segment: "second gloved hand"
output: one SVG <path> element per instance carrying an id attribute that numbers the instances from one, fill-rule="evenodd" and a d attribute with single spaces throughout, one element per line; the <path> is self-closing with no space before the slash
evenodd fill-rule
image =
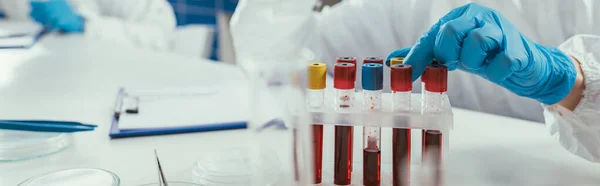
<path id="1" fill-rule="evenodd" d="M 77 14 L 66 0 L 59 0 L 37 1 L 31 0 L 31 8 L 30 16 L 37 22 L 46 27 L 49 27 L 50 30 L 59 30 L 65 32 L 83 32 L 84 28 L 84 21 L 83 17 Z"/>
<path id="2" fill-rule="evenodd" d="M 428 31 L 420 38 L 407 55 L 404 63 L 413 65 L 413 82 L 425 71 L 425 66 L 431 63 L 434 58 L 439 62 L 448 66 L 449 70 L 460 69 L 478 75 L 492 82 L 504 87 L 518 95 L 535 99 L 542 103 L 550 105 L 558 102 L 568 95 L 574 85 L 577 74 L 574 64 L 569 57 L 557 49 L 540 45 L 528 39 L 517 30 L 514 25 L 496 11 L 474 3 L 471 3 L 453 10 L 443 17 Z M 400 49 L 389 56 L 388 61 L 392 57 L 402 56 L 409 49 Z"/>

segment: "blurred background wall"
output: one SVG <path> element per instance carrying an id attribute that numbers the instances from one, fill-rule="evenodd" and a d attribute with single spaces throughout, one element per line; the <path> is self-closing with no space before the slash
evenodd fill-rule
<path id="1" fill-rule="evenodd" d="M 214 60 L 230 63 L 234 63 L 234 56 L 231 44 L 231 37 L 229 33 L 229 20 L 237 5 L 238 0 L 167 0 L 172 6 L 176 16 L 178 28 L 173 38 L 172 47 L 172 51 L 176 53 L 203 58 L 208 58 Z"/>
<path id="2" fill-rule="evenodd" d="M 238 3 L 238 0 L 167 0 L 171 4 L 175 13 L 178 27 L 172 42 L 172 51 L 180 54 L 202 58 L 206 58 L 227 63 L 235 64 L 235 54 L 233 48 L 229 26 L 229 22 L 234 11 Z M 332 6 L 343 0 L 320 0 L 315 6 L 315 11 L 320 11 L 326 6 Z"/>

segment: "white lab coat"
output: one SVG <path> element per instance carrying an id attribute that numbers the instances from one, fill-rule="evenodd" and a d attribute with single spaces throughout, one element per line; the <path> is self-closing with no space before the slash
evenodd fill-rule
<path id="1" fill-rule="evenodd" d="M 169 49 L 170 38 L 176 26 L 176 22 L 173 10 L 169 3 L 165 0 L 69 0 L 70 4 L 85 18 L 84 36 L 94 39 L 106 40 L 123 45 L 144 48 L 159 51 L 165 51 Z M 4 12 L 6 16 L 9 20 L 28 21 L 32 21 L 29 15 L 31 9 L 29 0 L 0 0 L 0 11 Z"/>
<path id="2" fill-rule="evenodd" d="M 232 34 L 238 62 L 259 55 L 291 56 L 302 49 L 309 49 L 316 55 L 314 60 L 326 62 L 331 68 L 336 56 L 355 56 L 359 59 L 369 56 L 378 56 L 385 57 L 394 50 L 411 45 L 441 17 L 452 9 L 467 4 L 468 0 L 346 0 L 330 8 L 323 9 L 321 13 L 313 12 L 314 0 L 240 0 L 231 22 Z M 600 162 L 600 122 L 600 96 L 600 37 L 575 34 L 591 34 L 600 35 L 600 2 L 581 0 L 512 1 L 498 0 L 475 1 L 499 11 L 520 29 L 527 37 L 541 44 L 557 47 L 564 42 L 559 49 L 581 61 L 586 86 L 585 97 L 573 113 L 559 106 L 547 107 L 529 98 L 520 97 L 509 91 L 477 76 L 459 70 L 449 73 L 449 82 L 448 95 L 453 106 L 513 117 L 543 122 L 545 121 L 552 135 L 559 140 L 566 149 L 590 161 Z M 414 90 L 420 90 L 420 83 L 416 82 Z M 360 77 L 356 85 L 360 88 Z"/>

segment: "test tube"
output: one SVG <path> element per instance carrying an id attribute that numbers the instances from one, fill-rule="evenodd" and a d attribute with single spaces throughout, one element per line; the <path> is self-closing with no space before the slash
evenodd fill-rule
<path id="1" fill-rule="evenodd" d="M 334 184 L 339 185 L 349 185 L 351 182 L 353 147 L 353 126 L 345 126 L 335 125 L 334 148 Z M 336 90 L 336 97 L 334 101 L 336 110 L 340 110 L 341 111 L 351 109 L 354 105 L 354 97 L 356 65 L 352 63 L 347 63 L 339 62 L 334 65 L 334 87 Z"/>
<path id="2" fill-rule="evenodd" d="M 381 178 L 380 165 L 381 167 L 381 143 L 380 139 L 381 135 L 381 127 L 369 126 L 368 122 L 363 131 L 363 185 L 368 186 L 379 186 Z M 383 86 L 383 65 L 376 63 L 366 63 L 362 65 L 362 76 L 363 98 L 363 109 L 365 112 L 369 112 L 381 109 L 381 103 L 382 105 L 381 97 Z"/>
<path id="3" fill-rule="evenodd" d="M 293 145 L 293 154 L 294 172 L 294 179 L 295 181 L 299 181 L 300 180 L 299 178 L 300 170 L 298 162 L 298 144 L 297 144 L 299 140 L 298 139 L 297 129 L 295 127 L 292 131 L 293 139 L 294 140 Z"/>
<path id="4" fill-rule="evenodd" d="M 350 63 L 354 64 L 356 68 L 354 68 L 354 80 L 353 80 L 355 83 L 357 72 L 357 68 L 360 66 L 358 66 L 356 57 L 348 56 L 343 56 L 341 57 L 337 57 L 336 59 L 336 63 Z M 350 148 L 350 152 L 354 152 L 353 149 L 353 145 L 348 148 Z M 352 165 L 354 164 L 350 163 L 350 171 L 352 171 L 353 170 Z M 352 162 L 352 160 L 353 156 L 350 156 L 350 162 Z M 353 142 L 353 135 L 352 134 L 351 138 Z M 352 125 L 351 128 L 353 129 Z M 353 132 L 351 133 L 353 134 Z"/>
<path id="5" fill-rule="evenodd" d="M 310 108 L 314 109 L 318 109 L 324 106 L 324 91 L 326 87 L 326 65 L 322 63 L 315 62 L 310 64 L 308 68 L 308 97 L 307 104 Z M 314 179 L 313 183 L 318 184 L 322 182 L 322 159 L 323 137 L 323 124 L 312 124 L 312 137 L 313 153 L 314 175 Z"/>
<path id="6" fill-rule="evenodd" d="M 427 66 L 422 78 L 424 85 L 423 107 L 422 108 L 424 113 L 429 113 L 444 112 L 444 99 L 447 89 L 447 74 L 448 70 L 446 66 L 435 63 Z M 439 130 L 422 130 L 422 161 L 430 165 L 434 166 L 435 172 L 434 179 L 436 183 L 434 185 L 440 185 L 441 175 L 439 171 L 442 163 L 442 132 Z"/>
<path id="7" fill-rule="evenodd" d="M 409 185 L 410 181 L 411 147 L 411 129 L 393 128 L 392 141 L 392 186 L 398 186 Z M 390 81 L 391 89 L 393 92 L 393 112 L 405 112 L 411 110 L 412 73 L 412 65 L 396 64 L 390 66 L 391 76 Z M 404 120 L 402 121 L 395 121 L 398 122 L 408 122 Z"/>
<path id="8" fill-rule="evenodd" d="M 367 57 L 363 60 L 363 64 L 371 63 L 375 63 L 382 64 L 383 66 L 383 61 L 385 61 L 381 58 L 377 57 Z"/>

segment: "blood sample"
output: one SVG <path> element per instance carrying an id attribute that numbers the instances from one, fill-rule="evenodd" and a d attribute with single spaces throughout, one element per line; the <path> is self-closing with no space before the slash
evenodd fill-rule
<path id="1" fill-rule="evenodd" d="M 323 63 L 310 63 L 308 69 L 308 96 L 307 105 L 312 109 L 318 109 L 324 106 L 324 91 L 326 87 L 326 65 Z M 313 151 L 314 179 L 313 183 L 318 184 L 322 182 L 322 159 L 323 137 L 323 125 L 319 124 L 312 124 L 312 143 Z"/>
<path id="2" fill-rule="evenodd" d="M 293 133 L 293 154 L 294 172 L 294 179 L 295 181 L 299 181 L 299 169 L 298 158 L 297 156 L 298 152 L 297 150 L 298 146 L 297 144 L 299 140 L 297 134 L 297 129 L 294 128 L 292 131 Z"/>
<path id="3" fill-rule="evenodd" d="M 425 158 L 424 161 L 432 161 L 431 163 L 436 166 L 440 165 L 441 161 L 442 147 L 442 135 L 441 131 L 437 130 L 424 130 L 422 131 L 423 149 L 423 154 Z M 430 157 L 425 157 L 428 156 Z"/>
<path id="4" fill-rule="evenodd" d="M 364 163 L 363 172 L 363 186 L 380 186 L 381 175 L 380 171 L 381 167 L 381 154 L 380 145 L 376 144 L 381 142 L 380 140 L 375 138 L 368 138 L 366 143 L 368 143 L 367 147 L 363 151 L 363 165 Z M 376 132 L 380 132 L 379 130 Z"/>
<path id="5" fill-rule="evenodd" d="M 334 143 L 335 147 L 334 154 L 334 184 L 339 185 L 348 185 L 351 183 L 352 161 L 352 155 L 353 155 L 351 146 L 353 145 L 353 127 L 349 126 L 335 126 L 335 139 Z"/>
<path id="6" fill-rule="evenodd" d="M 377 57 L 366 57 L 363 61 L 363 65 L 369 63 L 375 63 L 382 64 L 383 66 L 383 61 L 385 61 L 381 58 Z"/>
<path id="7" fill-rule="evenodd" d="M 375 185 L 376 186 L 380 185 L 380 138 L 381 134 L 380 127 L 375 127 L 366 125 L 363 130 L 363 165 L 364 169 L 363 176 L 363 184 L 367 186 Z M 375 63 L 367 63 L 362 65 L 362 71 L 363 101 L 363 109 L 367 112 L 381 109 L 381 91 L 383 87 L 383 65 Z"/>
<path id="8" fill-rule="evenodd" d="M 434 63 L 427 66 L 422 78 L 424 84 L 423 101 L 423 106 L 422 108 L 424 113 L 444 112 L 445 95 L 447 90 L 447 67 L 436 63 Z M 433 166 L 435 175 L 433 177 L 436 185 L 440 185 L 441 179 L 441 173 L 440 171 L 442 163 L 442 143 L 443 145 L 442 136 L 442 132 L 438 130 L 422 130 L 422 160 L 424 164 Z"/>
<path id="9" fill-rule="evenodd" d="M 313 183 L 318 184 L 322 182 L 322 161 L 323 131 L 323 125 L 314 124 L 312 127 L 313 149 L 314 172 L 314 179 Z"/>
<path id="10" fill-rule="evenodd" d="M 393 168 L 392 171 L 392 186 L 398 186 L 409 185 L 410 181 L 410 177 L 411 131 L 410 129 L 394 128 L 392 136 L 392 164 Z M 411 110 L 412 73 L 412 67 L 409 65 L 399 64 L 391 65 L 391 76 L 390 81 L 391 89 L 393 92 L 393 112 L 405 112 Z M 394 122 L 406 122 L 406 120 L 398 120 Z"/>
<path id="11" fill-rule="evenodd" d="M 336 63 L 342 63 L 346 62 L 347 63 L 351 63 L 355 65 L 354 72 L 354 83 L 356 80 L 357 70 L 358 66 L 356 57 L 346 56 L 344 57 L 339 57 L 336 59 Z M 351 154 L 350 156 L 350 171 L 352 171 L 353 170 L 352 165 L 352 160 L 353 156 Z M 349 151 L 354 153 L 353 148 L 355 146 L 351 145 Z M 353 133 L 352 131 L 352 135 L 350 138 L 353 143 Z M 353 130 L 353 127 L 352 128 Z"/>
<path id="12" fill-rule="evenodd" d="M 339 185 L 349 185 L 351 182 L 353 147 L 353 126 L 342 126 L 338 125 L 335 126 L 334 147 L 334 184 Z M 334 87 L 336 90 L 336 97 L 334 101 L 336 110 L 343 111 L 350 109 L 354 106 L 354 96 L 356 65 L 352 63 L 345 63 L 339 62 L 334 65 Z"/>
<path id="13" fill-rule="evenodd" d="M 381 177 L 380 168 L 380 151 L 381 143 L 380 139 L 381 135 L 381 131 L 380 127 L 371 126 L 368 122 L 363 130 L 363 148 L 364 146 L 363 155 L 363 184 L 366 186 L 379 186 Z M 362 66 L 363 108 L 366 113 L 382 109 L 381 108 L 381 97 L 383 86 L 383 65 L 376 63 L 367 63 Z"/>

